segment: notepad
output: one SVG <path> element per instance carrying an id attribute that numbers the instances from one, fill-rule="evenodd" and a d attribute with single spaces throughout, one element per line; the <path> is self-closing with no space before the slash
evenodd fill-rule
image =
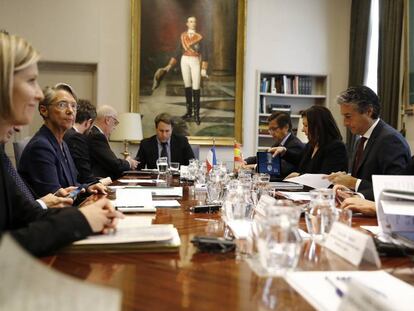
<path id="1" fill-rule="evenodd" d="M 116 200 L 113 201 L 116 208 L 123 212 L 156 212 L 156 208 L 154 206 L 152 199 L 152 192 L 149 190 L 144 190 L 140 188 L 123 188 L 119 189 L 116 189 Z"/>

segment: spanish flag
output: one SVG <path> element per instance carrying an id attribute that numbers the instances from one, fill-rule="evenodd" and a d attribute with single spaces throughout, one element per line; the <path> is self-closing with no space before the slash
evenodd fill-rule
<path id="1" fill-rule="evenodd" d="M 243 158 L 241 150 L 241 145 L 236 141 L 234 141 L 234 169 L 237 170 L 238 170 L 243 163 Z"/>

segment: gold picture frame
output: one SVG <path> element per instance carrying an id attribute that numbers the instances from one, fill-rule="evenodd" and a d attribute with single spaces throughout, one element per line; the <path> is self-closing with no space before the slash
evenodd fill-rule
<path id="1" fill-rule="evenodd" d="M 195 135 L 192 130 L 188 137 L 191 144 L 210 145 L 214 144 L 225 146 L 233 145 L 235 140 L 242 143 L 242 127 L 243 95 L 244 68 L 246 13 L 246 4 L 247 0 L 195 0 L 190 2 L 179 0 L 169 0 L 168 2 L 160 0 L 131 0 L 131 28 L 130 77 L 130 97 L 129 110 L 132 112 L 139 112 L 144 114 L 143 120 L 147 117 L 146 122 L 143 122 L 144 136 L 148 136 L 145 132 L 146 128 L 154 133 L 153 119 L 154 115 L 163 111 L 157 111 L 157 109 L 148 110 L 148 101 L 153 99 L 152 95 L 160 90 L 151 91 L 148 85 L 150 76 L 148 72 L 151 72 L 148 68 L 152 66 L 152 72 L 157 68 L 163 68 L 168 62 L 166 56 L 169 52 L 163 54 L 163 60 L 154 65 L 155 61 L 149 65 L 148 57 L 144 59 L 146 49 L 142 41 L 145 39 L 141 37 L 142 23 L 146 22 L 144 37 L 151 27 L 147 27 L 149 23 L 157 23 L 150 15 L 159 13 L 158 18 L 162 20 L 162 12 L 168 12 L 165 19 L 171 19 L 170 15 L 174 13 L 174 4 L 177 8 L 177 12 L 187 13 L 181 17 L 178 13 L 174 20 L 182 21 L 181 28 L 185 27 L 185 23 L 187 16 L 196 16 L 197 12 L 192 13 L 188 8 L 182 9 L 185 4 L 195 7 L 210 6 L 215 10 L 213 16 L 225 14 L 221 8 L 216 8 L 224 5 L 234 9 L 233 16 L 235 16 L 234 26 L 235 28 L 235 42 L 232 43 L 234 47 L 232 57 L 232 70 L 230 78 L 223 77 L 212 72 L 208 72 L 209 75 L 206 94 L 203 95 L 203 85 L 201 88 L 201 125 L 191 121 L 183 121 L 193 129 L 203 125 L 208 128 L 204 128 L 196 133 L 205 133 L 202 135 Z M 161 83 L 171 83 L 167 86 L 170 93 L 165 92 L 165 97 L 161 96 L 162 99 L 167 98 L 173 98 L 174 102 L 170 106 L 175 108 L 165 111 L 168 112 L 173 111 L 177 116 L 179 112 L 185 111 L 185 99 L 182 94 L 184 87 L 183 83 L 181 91 L 178 86 L 178 71 L 179 63 L 177 68 L 173 74 L 175 78 L 172 82 L 164 81 Z M 207 103 L 203 107 L 203 100 L 206 100 L 210 94 L 219 94 L 217 90 L 219 88 L 221 81 L 231 81 L 225 83 L 231 83 L 230 94 L 226 93 L 227 99 L 219 101 L 210 100 L 206 109 Z M 209 36 L 214 37 L 214 41 L 210 40 L 215 57 L 221 46 L 219 35 L 215 32 Z M 217 136 L 214 131 L 220 127 L 227 128 L 220 133 Z M 223 25 L 223 29 L 228 27 L 228 20 L 225 20 L 222 15 Z M 151 5 L 151 10 L 149 15 L 146 10 L 145 5 Z M 216 113 L 214 117 L 203 116 L 203 112 L 206 115 Z M 204 18 L 204 25 L 209 22 L 205 16 L 200 16 Z M 157 5 L 156 1 L 161 1 L 163 5 Z M 163 40 L 169 40 L 167 36 L 163 36 Z M 220 105 L 224 105 L 224 110 L 220 110 Z M 170 94 L 172 89 L 174 97 L 167 95 Z M 166 2 L 170 8 L 166 11 Z M 169 31 L 169 26 L 162 30 Z M 203 118 L 214 121 L 203 121 Z M 234 120 L 233 126 L 229 120 Z M 225 114 L 229 117 L 220 117 Z M 144 108 L 146 108 L 146 112 L 142 113 Z M 146 11 L 142 16 L 142 10 Z M 160 96 L 158 93 L 157 97 L 159 100 Z M 222 55 L 220 59 L 225 58 Z M 144 76 L 144 70 L 147 72 Z M 234 115 L 232 114 L 234 106 Z M 208 27 L 213 28 L 210 24 Z M 157 8 L 161 11 L 157 12 Z M 205 14 L 205 10 L 201 13 Z M 161 107 L 167 107 L 167 105 Z"/>

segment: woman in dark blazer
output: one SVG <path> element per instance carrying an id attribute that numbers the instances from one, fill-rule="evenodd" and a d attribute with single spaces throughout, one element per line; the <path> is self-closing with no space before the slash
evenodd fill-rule
<path id="1" fill-rule="evenodd" d="M 107 231 L 117 225 L 113 218 L 122 217 L 113 207 L 109 200 L 105 198 L 79 208 L 71 207 L 45 210 L 35 203 L 28 200 L 17 188 L 16 184 L 7 169 L 2 148 L 0 149 L 0 236 L 6 232 L 10 233 L 25 249 L 36 255 L 44 255 L 72 242 L 83 238 L 90 234 Z M 0 32 L 0 85 L 0 141 L 6 140 L 11 127 L 27 125 L 32 119 L 35 108 L 44 97 L 37 81 L 38 71 L 37 67 L 38 53 L 22 38 Z"/>
<path id="2" fill-rule="evenodd" d="M 348 161 L 346 147 L 342 141 L 342 137 L 335 121 L 330 111 L 325 107 L 315 105 L 302 112 L 303 131 L 309 140 L 303 152 L 299 154 L 291 152 L 287 148 L 281 147 L 271 150 L 276 154 L 283 154 L 283 157 L 293 163 L 298 163 L 298 172 L 290 174 L 287 178 L 297 176 L 304 173 L 323 174 L 328 174 L 339 171 L 347 171 Z"/>
<path id="3" fill-rule="evenodd" d="M 39 112 L 44 120 L 44 124 L 26 146 L 21 156 L 19 163 L 18 170 L 20 174 L 30 186 L 38 196 L 43 196 L 49 193 L 53 193 L 62 188 L 66 188 L 70 186 L 81 186 L 77 179 L 78 173 L 74 162 L 67 145 L 63 138 L 67 130 L 71 128 L 75 120 L 77 108 L 77 98 L 72 88 L 66 84 L 60 83 L 52 87 L 47 87 L 43 90 L 44 98 L 39 104 Z M 85 187 L 90 193 L 99 192 L 105 193 L 103 184 L 93 182 Z"/>

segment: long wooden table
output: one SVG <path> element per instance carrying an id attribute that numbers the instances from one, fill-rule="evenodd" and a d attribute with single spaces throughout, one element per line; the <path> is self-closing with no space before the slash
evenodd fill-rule
<path id="1" fill-rule="evenodd" d="M 245 261 L 236 259 L 234 253 L 221 254 L 199 253 L 190 241 L 195 235 L 218 235 L 224 230 L 219 214 L 191 214 L 188 208 L 196 204 L 196 200 L 189 198 L 188 187 L 184 185 L 184 195 L 181 201 L 181 208 L 158 208 L 154 223 L 161 224 L 173 224 L 178 229 L 181 240 L 181 246 L 178 253 L 108 253 L 102 252 L 62 253 L 42 259 L 45 263 L 58 270 L 83 280 L 120 289 L 123 294 L 122 310 L 314 310 L 307 302 L 281 278 L 261 278 L 256 276 Z M 298 269 L 303 270 L 356 270 L 358 269 L 326 249 L 307 241 L 304 245 Z M 414 285 L 414 264 L 407 258 L 390 258 L 382 257 L 382 268 Z M 375 218 L 354 217 L 352 226 L 369 225 L 376 225 Z M 376 270 L 372 265 L 362 265 L 360 270 Z M 305 229 L 305 222 L 301 219 L 301 227 Z M 218 220 L 216 221 L 204 221 L 199 218 Z M 173 181 L 178 184 L 178 180 Z"/>

